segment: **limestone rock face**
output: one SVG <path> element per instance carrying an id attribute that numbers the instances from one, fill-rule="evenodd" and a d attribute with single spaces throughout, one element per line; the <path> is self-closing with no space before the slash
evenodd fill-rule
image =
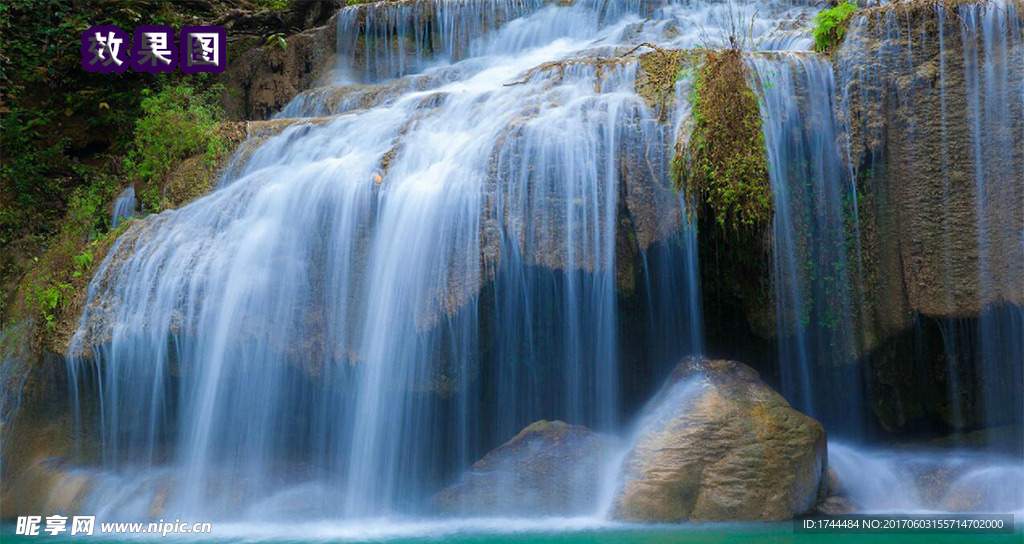
<path id="1" fill-rule="evenodd" d="M 818 422 L 790 407 L 783 397 L 761 382 L 756 371 L 738 362 L 687 358 L 677 367 L 644 416 L 633 447 L 625 459 L 613 509 L 614 518 L 629 521 L 660 521 L 781 520 L 812 511 L 827 492 L 827 459 L 825 430 Z"/>
<path id="2" fill-rule="evenodd" d="M 985 44 L 998 34 L 975 20 L 986 16 L 1004 20 L 1011 28 L 1020 24 L 1020 5 L 1009 1 L 1005 7 L 963 5 L 958 11 L 930 4 L 896 4 L 867 10 L 854 21 L 835 59 L 837 83 L 850 108 L 837 112 L 848 128 L 852 159 L 863 191 L 860 214 L 870 326 L 865 341 L 868 348 L 909 324 L 912 313 L 951 317 L 976 316 L 988 306 L 1007 303 L 1024 305 L 1024 254 L 1020 249 L 1020 233 L 1024 226 L 1024 217 L 1018 212 L 1024 204 L 1019 175 L 1024 165 L 1024 103 L 1020 98 L 1020 87 L 986 80 L 986 70 L 996 74 L 988 78 L 1019 82 L 1024 75 L 1024 49 L 1019 37 L 1008 31 L 1005 43 Z M 904 29 L 891 33 L 894 24 Z"/>
<path id="3" fill-rule="evenodd" d="M 475 463 L 459 482 L 440 492 L 433 500 L 438 511 L 449 514 L 487 516 L 506 515 L 582 515 L 594 513 L 598 508 L 602 491 L 603 475 L 607 474 L 615 440 L 581 426 L 569 425 L 560 421 L 537 421 L 526 427 L 516 436 Z"/>
<path id="4" fill-rule="evenodd" d="M 974 356 L 942 345 L 957 345 L 973 319 L 1001 323 L 1024 304 L 1024 255 L 1019 238 L 1024 226 L 1024 185 L 1021 177 L 1024 167 L 1024 106 L 1019 83 L 1024 77 L 1024 44 L 1019 29 L 1023 11 L 1019 1 L 1002 4 L 964 3 L 952 7 L 928 3 L 893 3 L 864 10 L 855 17 L 834 60 L 836 82 L 845 107 L 836 108 L 857 177 L 861 258 L 860 351 L 870 357 L 871 405 L 882 427 L 896 432 L 935 424 L 962 429 L 1013 422 L 1015 416 L 1004 409 L 984 411 L 981 400 L 992 393 L 1018 399 L 1009 384 L 996 388 L 970 369 L 983 366 L 968 359 Z M 941 324 L 927 329 L 935 355 L 927 359 L 913 355 L 922 321 L 942 320 Z M 1014 360 L 985 363 L 990 374 L 1012 372 Z M 962 392 L 953 400 L 948 392 L 953 386 Z"/>
<path id="5" fill-rule="evenodd" d="M 283 45 L 272 42 L 249 50 L 230 63 L 221 80 L 227 88 L 223 101 L 224 109 L 231 118 L 237 120 L 254 120 L 265 119 L 277 112 L 297 94 L 311 87 L 335 65 L 337 16 L 335 14 L 325 25 L 288 37 Z"/>

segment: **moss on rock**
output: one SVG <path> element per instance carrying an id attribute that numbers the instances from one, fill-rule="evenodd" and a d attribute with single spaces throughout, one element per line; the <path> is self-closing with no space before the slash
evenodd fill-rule
<path id="1" fill-rule="evenodd" d="M 673 164 L 673 177 L 677 189 L 685 193 L 687 210 L 698 226 L 702 289 L 704 293 L 706 318 L 712 323 L 729 323 L 745 316 L 749 330 L 760 336 L 769 336 L 774 327 L 769 278 L 770 226 L 774 210 L 759 103 L 748 81 L 748 69 L 739 50 L 731 49 L 723 51 L 701 51 L 692 71 L 692 88 L 689 95 L 691 116 L 676 145 L 676 157 Z"/>
<path id="2" fill-rule="evenodd" d="M 665 121 L 669 110 L 674 99 L 676 83 L 680 77 L 683 66 L 683 62 L 686 57 L 682 51 L 658 49 L 652 52 L 642 54 L 639 59 L 640 72 L 637 76 L 636 87 L 636 92 L 648 105 L 658 113 L 660 121 Z"/>
<path id="3" fill-rule="evenodd" d="M 770 223 L 774 211 L 760 111 L 757 98 L 747 81 L 747 69 L 740 50 L 731 49 L 720 52 L 709 52 L 703 65 L 697 72 L 691 97 L 693 131 L 685 149 L 680 149 L 681 157 L 677 159 L 675 177 L 677 188 L 686 192 L 688 202 L 702 207 L 713 214 L 718 225 L 728 230 L 740 230 L 765 227 Z"/>

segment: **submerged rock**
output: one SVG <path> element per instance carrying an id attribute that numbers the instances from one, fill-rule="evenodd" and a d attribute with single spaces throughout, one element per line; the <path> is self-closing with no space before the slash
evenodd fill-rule
<path id="1" fill-rule="evenodd" d="M 611 437 L 594 432 L 587 428 L 558 421 L 537 421 L 528 426 L 512 439 L 490 452 L 467 471 L 459 482 L 440 492 L 434 499 L 434 506 L 443 513 L 465 515 L 560 515 L 589 514 L 597 511 L 602 493 L 602 475 L 611 458 L 615 443 Z"/>
<path id="2" fill-rule="evenodd" d="M 761 382 L 756 371 L 738 362 L 687 358 L 677 367 L 662 390 L 649 407 L 634 444 L 623 465 L 623 474 L 613 507 L 614 518 L 630 521 L 656 521 L 781 520 L 812 511 L 824 496 L 827 486 L 826 434 L 820 423 L 790 407 L 783 397 Z"/>
<path id="3" fill-rule="evenodd" d="M 815 513 L 821 516 L 836 516 L 848 514 L 858 511 L 860 508 L 848 495 L 839 478 L 834 468 L 829 467 L 826 497 L 817 505 Z"/>
<path id="4" fill-rule="evenodd" d="M 905 449 L 880 450 L 833 444 L 830 448 L 830 468 L 835 470 L 835 475 L 830 474 L 830 499 L 834 496 L 846 499 L 861 508 L 876 511 L 945 511 L 1004 512 L 1018 510 L 1024 506 L 1024 469 L 1018 456 L 1008 456 L 966 446 L 953 450 L 934 450 L 912 446 Z"/>

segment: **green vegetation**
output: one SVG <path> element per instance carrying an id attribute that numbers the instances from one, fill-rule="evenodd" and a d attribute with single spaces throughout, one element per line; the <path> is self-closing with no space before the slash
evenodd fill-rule
<path id="1" fill-rule="evenodd" d="M 114 24 L 131 31 L 144 15 L 148 24 L 168 24 L 177 28 L 189 20 L 187 13 L 168 3 L 149 0 L 129 0 L 114 2 L 95 0 L 24 0 L 0 5 L 0 23 L 6 36 L 0 59 L 0 83 L 3 89 L 0 106 L 0 129 L 4 137 L 4 159 L 0 171 L 3 187 L 0 217 L 0 243 L 11 243 L 25 237 L 46 237 L 55 233 L 58 221 L 68 209 L 67 199 L 77 187 L 90 182 L 88 173 L 104 162 L 107 156 L 122 152 L 138 115 L 142 90 L 177 76 L 173 74 L 156 75 L 127 72 L 123 74 L 94 74 L 82 70 L 80 64 L 80 33 L 91 25 Z"/>
<path id="2" fill-rule="evenodd" d="M 223 116 L 217 102 L 217 94 L 222 91 L 221 85 L 215 85 L 202 92 L 198 92 L 188 83 L 181 82 L 165 87 L 155 94 L 148 89 L 142 90 L 141 115 L 136 122 L 133 142 L 124 163 L 126 176 L 141 187 L 140 200 L 145 207 L 152 211 L 160 211 L 166 207 L 161 183 L 177 163 L 198 153 L 204 153 L 209 163 L 215 162 L 225 151 L 225 142 L 218 133 Z"/>
<path id="3" fill-rule="evenodd" d="M 758 99 L 747 83 L 746 70 L 740 51 L 734 49 L 721 52 L 708 52 L 705 63 L 696 73 L 690 98 L 694 125 L 687 148 L 680 151 L 682 157 L 676 159 L 675 176 L 677 189 L 683 190 L 692 206 L 691 212 L 704 208 L 713 215 L 718 226 L 728 231 L 756 230 L 769 224 L 773 214 L 773 203 Z"/>
<path id="4" fill-rule="evenodd" d="M 0 131 L 3 136 L 3 160 L 0 164 L 0 294 L 0 312 L 5 322 L 14 317 L 13 308 L 22 304 L 14 294 L 24 274 L 44 278 L 49 272 L 39 268 L 49 262 L 47 253 L 67 253 L 70 245 L 80 246 L 106 232 L 107 207 L 125 181 L 121 175 L 120 163 L 131 142 L 136 119 L 141 115 L 142 92 L 182 77 L 179 73 L 154 75 L 129 71 L 123 74 L 95 74 L 84 71 L 80 64 L 80 33 L 92 25 L 115 24 L 129 32 L 143 20 L 150 24 L 167 24 L 177 28 L 198 16 L 211 15 L 201 11 L 216 3 L 183 7 L 154 0 L 25 0 L 0 4 L 0 28 L 5 36 L 0 55 Z M 58 284 L 39 289 L 46 306 L 54 306 L 55 292 L 63 291 Z M 197 77 L 189 81 L 206 82 Z"/>
<path id="5" fill-rule="evenodd" d="M 745 318 L 753 331 L 772 331 L 771 317 L 765 311 L 771 307 L 770 262 L 767 251 L 774 206 L 758 99 L 748 83 L 747 67 L 738 48 L 724 51 L 704 51 L 699 54 L 703 60 L 682 76 L 692 81 L 692 89 L 688 98 L 691 106 L 692 127 L 689 140 L 680 140 L 673 166 L 673 176 L 677 190 L 684 191 L 689 216 L 700 231 L 699 244 L 702 289 L 706 300 L 715 301 L 705 308 L 708 319 L 724 322 Z"/>
<path id="6" fill-rule="evenodd" d="M 42 324 L 40 342 L 45 344 L 55 339 L 67 339 L 79 309 L 75 304 L 87 285 L 93 270 L 124 226 L 111 230 L 109 224 L 109 206 L 125 182 L 144 188 L 140 195 L 144 207 L 153 212 L 181 203 L 172 198 L 170 204 L 164 194 L 164 182 L 173 168 L 197 154 L 202 166 L 199 176 L 205 179 L 212 175 L 213 165 L 226 151 L 226 143 L 219 133 L 221 113 L 215 103 L 219 87 L 211 86 L 201 93 L 183 80 L 163 87 L 158 93 L 143 88 L 139 117 L 136 122 L 134 136 L 118 173 L 116 161 L 109 161 L 105 167 L 84 171 L 86 182 L 74 189 L 68 200 L 67 214 L 58 222 L 57 232 L 49 238 L 46 252 L 32 263 L 33 272 L 25 276 L 18 288 L 23 298 L 8 315 L 13 321 L 28 319 Z"/>
<path id="7" fill-rule="evenodd" d="M 824 10 L 817 15 L 815 19 L 816 26 L 814 30 L 815 47 L 818 52 L 828 52 L 839 44 L 853 14 L 857 9 L 857 5 L 847 0 L 831 8 Z"/>
<path id="8" fill-rule="evenodd" d="M 62 327 L 73 326 L 76 311 L 64 311 L 80 303 L 87 283 L 119 232 L 110 230 L 110 206 L 122 188 L 134 183 L 149 211 L 162 210 L 166 203 L 159 188 L 175 163 L 198 153 L 206 174 L 213 170 L 212 161 L 222 156 L 225 145 L 220 133 L 219 87 L 211 75 L 186 76 L 178 72 L 156 75 L 128 71 L 123 74 L 92 74 L 81 69 L 80 33 L 93 25 L 115 24 L 130 33 L 139 24 L 165 24 L 176 28 L 199 21 L 211 21 L 234 8 L 227 0 L 177 4 L 154 0 L 25 0 L 0 4 L 0 27 L 5 37 L 0 53 L 0 130 L 3 136 L 3 157 L 0 168 L 0 327 L 27 320 L 36 322 L 37 340 L 44 345 L 67 333 Z M 282 9 L 290 2 L 269 0 L 257 2 L 262 9 Z"/>
<path id="9" fill-rule="evenodd" d="M 24 277 L 18 289 L 22 296 L 14 300 L 14 308 L 8 314 L 12 321 L 32 320 L 44 325 L 39 340 L 44 343 L 50 340 L 53 332 L 57 329 L 64 312 L 83 291 L 91 277 L 91 273 L 113 241 L 125 227 L 109 230 L 106 225 L 107 217 L 106 203 L 114 197 L 119 188 L 114 177 L 102 177 L 86 185 L 77 188 L 69 199 L 69 213 L 60 223 L 60 231 L 49 240 L 49 246 L 43 255 L 33 259 L 33 272 Z"/>
<path id="10" fill-rule="evenodd" d="M 289 0 L 254 0 L 254 4 L 255 4 L 257 8 L 262 9 L 279 11 L 287 8 L 289 4 Z"/>

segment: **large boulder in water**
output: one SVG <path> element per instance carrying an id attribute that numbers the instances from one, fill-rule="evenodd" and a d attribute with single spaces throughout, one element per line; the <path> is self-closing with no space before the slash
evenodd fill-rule
<path id="1" fill-rule="evenodd" d="M 568 515 L 591 514 L 597 510 L 604 488 L 602 474 L 607 474 L 614 448 L 614 439 L 581 426 L 570 425 L 560 421 L 537 421 L 528 426 L 512 439 L 490 452 L 467 471 L 459 482 L 440 492 L 434 499 L 434 506 L 445 514 L 484 516 L 513 515 Z"/>
<path id="2" fill-rule="evenodd" d="M 781 520 L 812 511 L 823 497 L 827 487 L 826 431 L 817 421 L 791 408 L 782 396 L 761 382 L 756 371 L 738 362 L 687 358 L 677 367 L 644 416 L 633 449 L 624 460 L 622 481 L 616 495 L 612 514 L 619 519 L 631 521 L 652 521 Z"/>

